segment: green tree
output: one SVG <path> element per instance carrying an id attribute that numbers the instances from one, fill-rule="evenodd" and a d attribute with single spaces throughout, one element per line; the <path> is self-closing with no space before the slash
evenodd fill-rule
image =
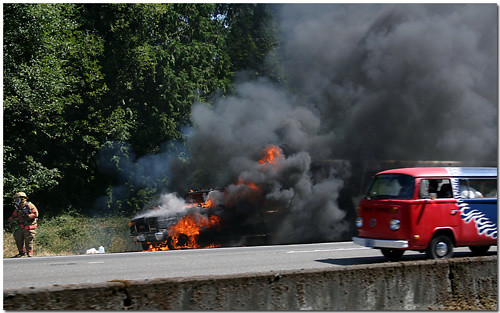
<path id="1" fill-rule="evenodd" d="M 92 4 L 84 6 L 85 27 L 104 39 L 104 52 L 100 60 L 109 91 L 103 99 L 103 105 L 109 117 L 110 131 L 107 136 L 100 161 L 102 167 L 114 168 L 114 176 L 109 172 L 109 185 L 107 197 L 103 202 L 117 210 L 137 210 L 137 198 L 146 199 L 166 185 L 165 177 L 159 177 L 153 181 L 146 176 L 154 173 L 142 173 L 142 180 L 138 173 L 140 165 L 135 163 L 143 156 L 164 152 L 160 149 L 168 142 L 183 140 L 182 127 L 189 125 L 190 106 L 195 102 L 207 102 L 215 93 L 223 92 L 231 82 L 229 59 L 225 48 L 226 30 L 220 21 L 215 18 L 216 6 L 212 4 Z M 119 168 L 126 163 L 127 169 Z M 114 154 L 109 151 L 120 152 Z"/>
<path id="2" fill-rule="evenodd" d="M 273 50 L 277 42 L 270 5 L 158 4 L 21 4 L 4 4 L 4 197 L 4 205 L 15 191 L 24 190 L 47 211 L 69 207 L 90 208 L 97 198 L 104 195 L 104 207 L 133 212 L 168 183 L 166 174 L 150 175 L 139 162 L 150 156 L 164 157 L 168 143 L 183 141 L 183 127 L 190 124 L 190 109 L 194 102 L 209 102 L 213 96 L 226 93 L 231 85 L 234 71 L 255 70 L 258 76 L 270 74 L 268 52 Z"/>
<path id="3" fill-rule="evenodd" d="M 279 43 L 277 27 L 274 17 L 277 6 L 272 4 L 218 4 L 218 16 L 224 23 L 228 30 L 227 43 L 226 45 L 231 62 L 231 69 L 233 72 L 244 71 L 252 78 L 265 76 L 277 82 L 283 79 L 283 74 L 278 62 L 275 53 Z"/>
<path id="4" fill-rule="evenodd" d="M 106 84 L 110 90 L 104 100 L 104 106 L 118 119 L 112 119 L 111 123 L 123 122 L 121 112 L 128 112 L 127 127 L 114 127 L 117 132 L 110 134 L 109 140 L 127 140 L 135 152 L 139 156 L 158 152 L 161 144 L 167 141 L 182 139 L 181 127 L 189 123 L 188 117 L 192 103 L 196 101 L 205 101 L 217 91 L 224 90 L 230 82 L 231 74 L 228 70 L 228 58 L 224 49 L 225 39 L 222 26 L 218 20 L 213 18 L 216 6 L 209 4 L 85 4 L 87 27 L 96 31 L 104 41 L 104 53 L 101 58 Z"/>
<path id="5" fill-rule="evenodd" d="M 97 105 L 106 89 L 96 56 L 102 52 L 102 42 L 96 37 L 89 33 L 81 31 L 77 22 L 78 8 L 72 4 L 4 4 L 4 197 L 9 197 L 18 190 L 23 190 L 38 200 L 55 206 L 72 198 L 80 200 L 87 190 L 83 187 L 93 180 L 95 167 L 90 166 L 100 145 L 99 138 L 103 121 Z"/>

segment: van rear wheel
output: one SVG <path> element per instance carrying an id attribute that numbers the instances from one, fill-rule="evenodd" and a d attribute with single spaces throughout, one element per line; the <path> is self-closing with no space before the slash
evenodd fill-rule
<path id="1" fill-rule="evenodd" d="M 448 258 L 452 257 L 453 253 L 453 242 L 448 235 L 436 235 L 431 241 L 426 251 L 427 257 L 435 259 L 444 258 Z"/>
<path id="2" fill-rule="evenodd" d="M 397 249 L 386 248 L 382 248 L 381 251 L 384 256 L 388 259 L 392 261 L 396 261 L 404 254 L 405 250 Z"/>

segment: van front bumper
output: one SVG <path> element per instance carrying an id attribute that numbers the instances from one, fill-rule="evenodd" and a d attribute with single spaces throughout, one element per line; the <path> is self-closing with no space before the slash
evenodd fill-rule
<path id="1" fill-rule="evenodd" d="M 367 238 L 353 237 L 352 239 L 354 243 L 358 244 L 359 245 L 371 248 L 391 248 L 404 249 L 409 247 L 408 241 L 404 240 L 387 240 L 379 239 Z"/>
<path id="2" fill-rule="evenodd" d="M 152 242 L 161 241 L 159 242 L 166 240 L 167 235 L 163 232 L 157 232 L 155 233 L 145 233 L 131 234 L 131 238 L 136 242 Z"/>

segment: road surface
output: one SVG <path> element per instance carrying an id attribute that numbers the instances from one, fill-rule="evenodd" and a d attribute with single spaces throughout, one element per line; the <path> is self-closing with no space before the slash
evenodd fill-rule
<path id="1" fill-rule="evenodd" d="M 3 259 L 3 290 L 30 287 L 49 287 L 47 286 L 105 282 L 112 280 L 142 280 L 146 279 L 216 275 L 264 273 L 288 270 L 318 269 L 360 264 L 387 262 L 378 250 L 366 248 L 350 242 L 330 243 L 242 247 L 167 251 L 82 255 Z M 401 260 L 417 260 L 424 259 L 425 255 L 417 252 L 407 251 Z M 469 248 L 455 248 L 455 257 L 470 256 Z M 490 254 L 496 254 L 497 247 L 491 247 Z"/>

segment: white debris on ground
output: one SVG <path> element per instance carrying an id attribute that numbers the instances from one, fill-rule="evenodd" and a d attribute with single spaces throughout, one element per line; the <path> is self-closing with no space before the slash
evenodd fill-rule
<path id="1" fill-rule="evenodd" d="M 93 248 L 86 250 L 86 254 L 98 254 L 105 253 L 105 250 L 103 246 L 100 246 L 97 251 L 95 248 Z"/>

